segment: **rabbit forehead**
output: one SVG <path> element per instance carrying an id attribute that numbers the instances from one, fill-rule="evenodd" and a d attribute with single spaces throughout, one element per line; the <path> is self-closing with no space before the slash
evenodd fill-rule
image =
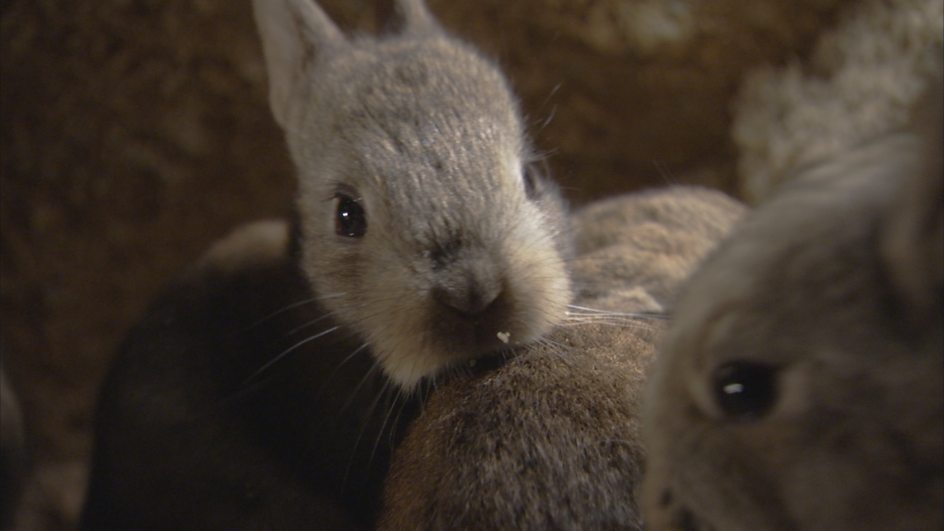
<path id="1" fill-rule="evenodd" d="M 742 361 L 766 364 L 780 370 L 780 396 L 772 417 L 788 418 L 808 410 L 814 400 L 832 401 L 833 390 L 816 383 L 831 378 L 853 378 L 875 362 L 876 342 L 882 341 L 882 312 L 886 310 L 872 288 L 881 276 L 873 239 L 877 217 L 863 214 L 863 204 L 874 203 L 877 195 L 863 188 L 864 180 L 842 192 L 849 202 L 811 201 L 807 189 L 797 189 L 776 199 L 748 219 L 693 278 L 683 297 L 667 343 L 670 371 L 680 376 L 688 390 L 684 394 L 708 412 L 715 411 L 711 378 L 714 370 L 727 362 Z"/>
<path id="2" fill-rule="evenodd" d="M 325 68 L 325 75 L 337 77 L 334 81 L 324 83 L 330 90 L 313 98 L 323 116 L 314 120 L 328 119 L 331 134 L 321 142 L 312 142 L 303 149 L 328 151 L 347 174 L 338 178 L 362 181 L 365 189 L 382 191 L 395 205 L 410 205 L 421 211 L 436 206 L 487 208 L 486 199 L 492 201 L 503 196 L 518 197 L 521 162 L 527 155 L 515 104 L 499 73 L 488 63 L 452 41 L 428 39 L 423 41 L 396 41 L 379 46 L 383 53 L 360 54 L 356 49 Z"/>
<path id="3" fill-rule="evenodd" d="M 355 137 L 351 144 L 361 148 L 350 154 L 351 162 L 368 189 L 381 191 L 396 204 L 414 204 L 418 207 L 445 206 L 459 207 L 463 204 L 471 204 L 477 208 L 488 206 L 477 203 L 483 195 L 494 199 L 515 198 L 522 189 L 521 182 L 521 168 L 524 155 L 520 148 L 521 142 L 517 132 L 484 116 L 467 117 L 439 113 L 419 116 L 414 120 L 399 120 L 369 121 L 348 129 L 347 133 Z"/>
<path id="4" fill-rule="evenodd" d="M 504 141 L 514 141 L 520 130 L 515 103 L 503 78 L 494 66 L 461 43 L 444 38 L 394 39 L 382 41 L 367 41 L 328 61 L 312 72 L 313 102 L 319 107 L 318 112 L 333 114 L 333 128 L 339 131 L 384 128 L 394 139 L 411 132 L 420 139 L 461 131 L 456 124 L 464 124 L 468 130 L 504 131 L 509 137 Z"/>

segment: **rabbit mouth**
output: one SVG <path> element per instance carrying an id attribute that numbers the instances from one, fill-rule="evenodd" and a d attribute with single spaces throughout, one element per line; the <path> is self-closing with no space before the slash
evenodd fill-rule
<path id="1" fill-rule="evenodd" d="M 425 325 L 419 326 L 423 321 L 418 322 L 414 334 L 398 333 L 374 344 L 375 352 L 386 375 L 404 391 L 410 391 L 425 380 L 438 378 L 453 369 L 486 359 L 505 357 L 516 348 L 530 343 L 547 332 L 555 323 L 519 323 L 507 316 L 469 320 L 462 318 L 453 318 L 440 312 L 429 317 Z M 386 344 L 391 349 L 383 349 Z"/>
<path id="2" fill-rule="evenodd" d="M 488 353 L 517 343 L 525 338 L 523 327 L 514 325 L 513 318 L 517 313 L 506 297 L 497 299 L 486 312 L 472 316 L 442 309 L 429 317 L 435 343 L 444 351 L 472 356 Z"/>

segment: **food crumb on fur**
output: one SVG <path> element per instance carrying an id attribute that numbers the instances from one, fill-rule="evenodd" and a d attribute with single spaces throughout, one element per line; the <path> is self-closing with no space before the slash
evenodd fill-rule
<path id="1" fill-rule="evenodd" d="M 497 335 L 497 338 L 505 344 L 508 344 L 510 339 L 510 333 L 508 332 L 503 332 L 499 331 L 496 335 Z"/>

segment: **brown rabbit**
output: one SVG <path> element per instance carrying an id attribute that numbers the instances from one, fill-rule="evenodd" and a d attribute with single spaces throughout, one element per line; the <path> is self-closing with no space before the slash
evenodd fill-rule
<path id="1" fill-rule="evenodd" d="M 683 295 L 647 395 L 646 438 L 649 454 L 645 495 L 647 527 L 654 530 L 850 530 L 889 529 L 932 530 L 944 528 L 944 345 L 942 341 L 944 290 L 944 176 L 942 172 L 942 92 L 939 78 L 919 116 L 917 132 L 890 135 L 805 172 L 749 217 L 695 275 Z"/>
<path id="2" fill-rule="evenodd" d="M 520 348 L 504 364 L 480 363 L 436 387 L 400 447 L 395 451 L 385 490 L 380 529 L 642 529 L 635 493 L 641 478 L 645 453 L 640 438 L 640 403 L 645 374 L 662 327 L 663 312 L 671 305 L 676 286 L 726 233 L 742 213 L 742 206 L 718 193 L 699 189 L 680 188 L 610 199 L 591 205 L 575 215 L 578 252 L 574 264 L 574 282 L 579 294 L 566 323 L 536 345 Z"/>

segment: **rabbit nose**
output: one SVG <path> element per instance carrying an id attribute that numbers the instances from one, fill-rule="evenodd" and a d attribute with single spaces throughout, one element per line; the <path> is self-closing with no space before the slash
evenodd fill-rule
<path id="1" fill-rule="evenodd" d="M 499 297 L 502 291 L 501 281 L 494 275 L 480 272 L 468 272 L 468 273 L 450 281 L 444 282 L 434 288 L 432 292 L 434 299 L 441 304 L 455 311 L 462 316 L 472 318 L 484 315 Z"/>

